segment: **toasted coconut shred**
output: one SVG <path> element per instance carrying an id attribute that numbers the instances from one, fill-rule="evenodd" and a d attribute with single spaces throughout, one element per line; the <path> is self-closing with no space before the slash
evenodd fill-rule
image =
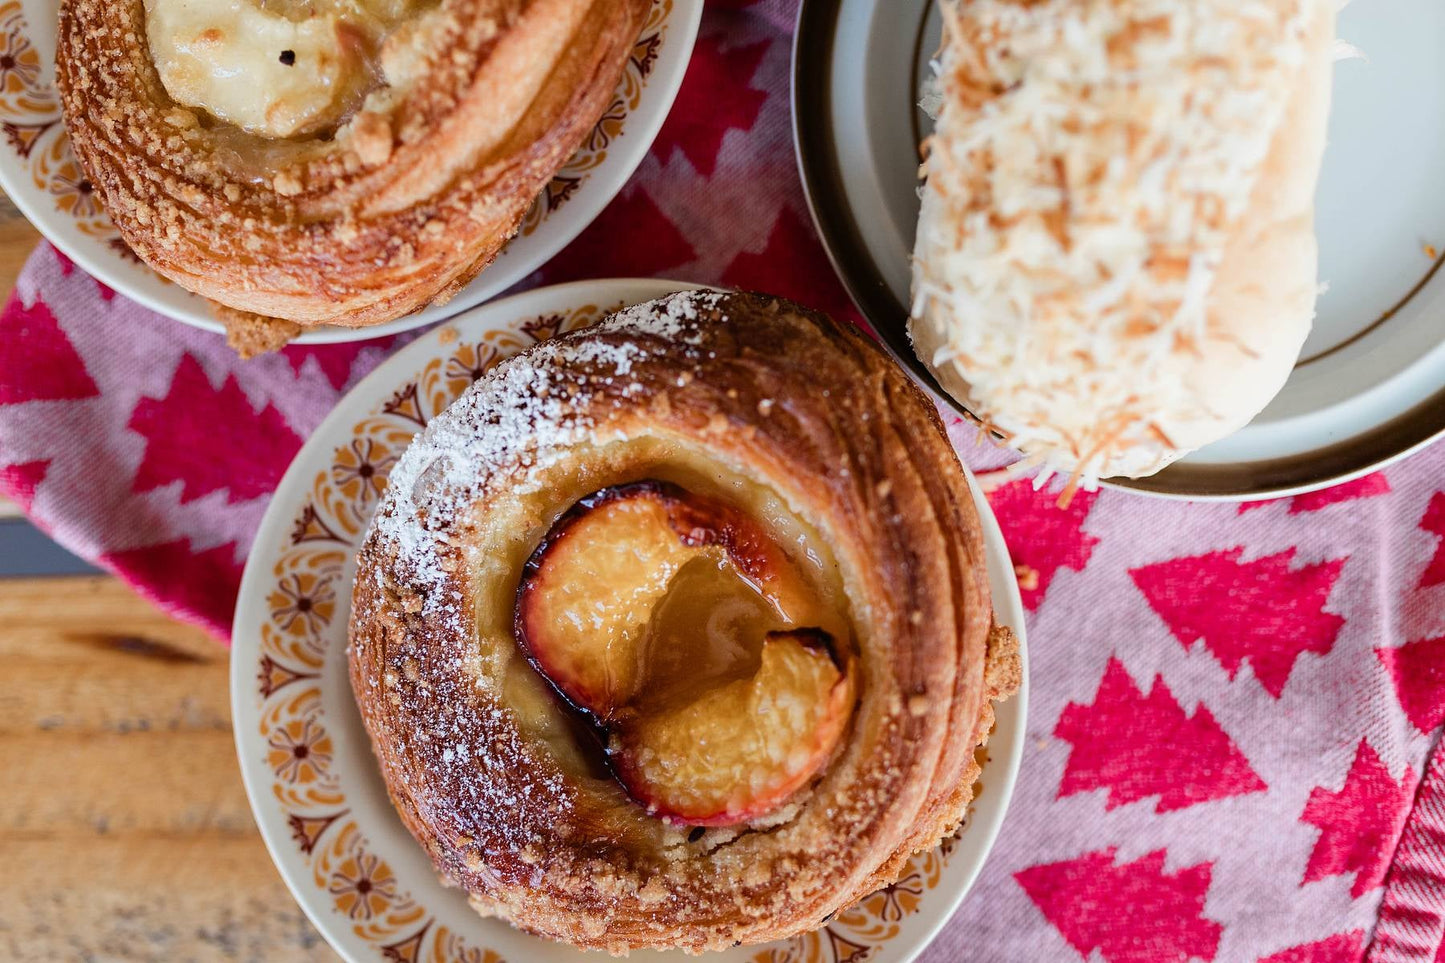
<path id="1" fill-rule="evenodd" d="M 1194 353 L 1205 338 L 1231 336 L 1212 328 L 1207 302 L 1232 231 L 1244 212 L 1304 59 L 1310 0 L 971 0 L 944 2 L 946 41 L 940 79 L 944 105 L 928 149 L 927 178 L 914 273 L 913 317 L 943 332 L 933 367 L 954 369 L 970 386 L 965 404 L 1039 464 L 1045 477 L 1059 470 L 1091 487 L 1101 472 L 1133 474 L 1156 470 L 1178 455 L 1156 416 L 1208 414 L 1165 359 L 1179 352 Z"/>

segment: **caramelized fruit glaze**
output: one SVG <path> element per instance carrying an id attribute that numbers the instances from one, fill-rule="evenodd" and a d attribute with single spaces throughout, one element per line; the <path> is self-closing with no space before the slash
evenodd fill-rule
<path id="1" fill-rule="evenodd" d="M 570 508 L 552 527 L 524 566 L 515 613 L 516 638 L 534 669 L 550 683 L 565 705 L 591 723 L 623 788 L 651 814 L 683 824 L 728 826 L 769 814 L 824 767 L 842 735 L 852 710 L 851 643 L 843 618 L 823 605 L 808 573 L 744 512 L 724 501 L 653 479 L 594 492 Z"/>

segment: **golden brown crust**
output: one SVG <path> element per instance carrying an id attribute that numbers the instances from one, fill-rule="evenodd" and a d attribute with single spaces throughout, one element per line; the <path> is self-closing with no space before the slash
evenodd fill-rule
<path id="1" fill-rule="evenodd" d="M 649 0 L 443 0 L 412 38 L 405 85 L 373 92 L 365 107 L 331 136 L 277 141 L 259 138 L 177 106 L 161 84 L 147 46 L 143 0 L 63 0 L 60 17 L 56 70 L 68 128 L 78 158 L 126 241 L 147 264 L 188 289 L 239 311 L 303 324 L 373 325 L 408 314 L 461 288 L 493 260 L 549 178 L 576 149 L 608 104 L 649 6 Z"/>
<path id="2" fill-rule="evenodd" d="M 269 352 L 279 350 L 301 333 L 301 326 L 289 321 L 257 315 L 216 304 L 213 311 L 225 328 L 227 344 L 244 360 Z"/>
<path id="3" fill-rule="evenodd" d="M 907 855 L 935 843 L 962 821 L 979 771 L 974 753 L 992 725 L 991 701 L 1009 696 L 1018 684 L 1018 651 L 1010 633 L 993 629 L 981 533 L 966 479 L 932 404 L 877 348 L 851 328 L 786 302 L 757 295 L 692 293 L 643 305 L 503 363 L 428 428 L 402 459 L 358 559 L 349 649 L 352 686 L 398 812 L 445 876 L 465 888 L 477 908 L 549 937 L 616 952 L 657 946 L 701 950 L 776 939 L 814 928 L 828 915 L 895 879 Z M 690 834 L 649 817 L 609 780 L 580 777 L 548 742 L 530 737 L 502 666 L 516 644 L 488 628 L 515 591 L 514 568 L 500 558 L 525 556 L 579 493 L 640 476 L 681 470 L 754 481 L 819 536 L 845 590 L 860 674 L 859 699 L 844 746 L 815 785 L 770 817 L 737 829 Z"/>

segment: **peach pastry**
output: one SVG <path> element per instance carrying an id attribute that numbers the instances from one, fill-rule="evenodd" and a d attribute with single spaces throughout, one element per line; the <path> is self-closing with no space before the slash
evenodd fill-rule
<path id="1" fill-rule="evenodd" d="M 535 197 L 575 150 L 607 107 L 648 10 L 651 0 L 61 0 L 56 69 L 67 127 L 78 160 L 126 242 L 144 262 L 177 284 L 217 302 L 242 353 L 276 346 L 306 327 L 323 324 L 366 326 L 394 319 L 450 297 L 489 264 L 516 230 Z"/>
<path id="2" fill-rule="evenodd" d="M 758 295 L 691 292 L 626 309 L 589 328 L 540 345 L 495 367 L 425 430 L 401 459 L 358 557 L 348 653 L 352 685 L 394 806 L 445 880 L 466 890 L 475 909 L 542 936 L 615 953 L 664 947 L 700 951 L 797 935 L 897 877 L 909 856 L 956 831 L 967 813 L 996 702 L 1020 683 L 1017 641 L 993 622 L 980 527 L 965 475 L 931 403 L 880 350 L 853 329 L 785 301 Z"/>

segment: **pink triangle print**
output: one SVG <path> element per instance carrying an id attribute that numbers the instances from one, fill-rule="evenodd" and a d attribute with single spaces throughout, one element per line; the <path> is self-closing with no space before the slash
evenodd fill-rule
<path id="1" fill-rule="evenodd" d="M 1319 511 L 1337 504 L 1389 494 L 1392 489 L 1384 472 L 1375 472 L 1347 482 L 1294 496 L 1289 499 L 1288 515 L 1296 515 Z M 1279 503 L 1284 499 L 1267 500 L 1241 503 L 1238 509 L 1239 514 L 1255 509 Z"/>
<path id="2" fill-rule="evenodd" d="M 1423 734 L 1429 734 L 1445 723 L 1445 636 L 1418 640 L 1396 648 L 1376 649 L 1376 655 L 1392 681 L 1400 703 L 1411 723 Z"/>
<path id="3" fill-rule="evenodd" d="M 1018 575 L 1023 602 L 1029 611 L 1037 611 L 1060 568 L 1082 573 L 1099 539 L 1085 530 L 1084 526 L 1098 497 L 1098 492 L 1078 491 L 1066 507 L 1060 508 L 1058 494 L 1034 489 L 1032 481 L 1024 479 L 1001 486 L 989 494 L 988 499 L 1006 539 Z"/>
<path id="4" fill-rule="evenodd" d="M 1190 960 L 1214 961 L 1223 927 L 1203 914 L 1211 877 L 1213 864 L 1203 863 L 1170 873 L 1165 868 L 1165 850 L 1153 852 L 1131 863 L 1115 865 L 1116 848 L 1108 848 L 1070 860 L 1031 867 L 1015 874 L 1015 879 L 1035 905 L 1084 960 L 1093 960 L 1095 953 L 1107 963 L 1183 963 Z"/>
<path id="5" fill-rule="evenodd" d="M 100 392 L 81 358 L 44 300 L 38 297 L 28 308 L 18 299 L 13 299 L 0 317 L 0 333 L 5 338 L 6 346 L 0 353 L 0 406 L 35 401 L 79 400 L 98 396 Z"/>
<path id="6" fill-rule="evenodd" d="M 1293 567 L 1295 549 L 1249 561 L 1242 561 L 1242 547 L 1196 556 L 1179 558 L 1130 570 L 1131 577 L 1156 614 L 1166 623 L 1174 637 L 1187 649 L 1202 639 L 1232 680 L 1246 661 L 1267 693 L 1279 699 L 1298 658 L 1306 652 L 1322 655 L 1331 651 L 1345 619 L 1324 610 L 1331 591 L 1344 566 L 1345 558 Z"/>
<path id="7" fill-rule="evenodd" d="M 1342 503 L 1372 498 L 1388 494 L 1393 491 L 1384 473 L 1375 472 L 1342 484 L 1294 496 L 1291 500 L 1289 514 L 1293 515 L 1318 511 Z"/>
<path id="8" fill-rule="evenodd" d="M 661 274 L 697 258 L 697 252 L 678 227 L 655 202 L 643 185 L 623 189 L 602 212 L 563 252 L 540 269 L 547 283 L 599 277 L 639 277 Z M 617 244 L 617 238 L 628 236 L 647 238 L 646 244 Z"/>
<path id="9" fill-rule="evenodd" d="M 1188 716 L 1158 675 L 1146 696 L 1117 659 L 1110 658 L 1092 705 L 1070 704 L 1063 710 L 1054 734 L 1073 745 L 1058 792 L 1059 798 L 1100 789 L 1107 789 L 1106 811 L 1150 797 L 1157 797 L 1155 812 L 1168 812 L 1219 799 L 1261 791 L 1268 788 L 1239 749 L 1202 703 Z"/>
<path id="10" fill-rule="evenodd" d="M 351 373 L 359 356 L 369 348 L 375 348 L 382 352 L 388 351 L 396 340 L 394 335 L 380 338 L 337 344 L 316 345 L 312 344 L 291 344 L 282 349 L 280 353 L 287 361 L 295 375 L 301 376 L 307 360 L 313 358 L 329 385 L 336 391 L 341 391 L 350 379 Z"/>
<path id="11" fill-rule="evenodd" d="M 196 552 L 186 537 L 164 543 L 104 554 L 97 561 L 125 579 L 141 594 L 175 617 L 200 625 L 221 640 L 228 639 L 242 573 L 242 564 L 237 561 L 237 545 L 233 542 Z"/>
<path id="12" fill-rule="evenodd" d="M 703 178 L 712 178 L 725 137 L 731 130 L 745 134 L 753 128 L 768 97 L 768 92 L 752 87 L 751 82 L 770 46 L 768 41 L 724 48 L 720 36 L 705 36 L 698 39 L 676 102 L 651 147 L 652 154 L 665 163 L 679 150 Z"/>
<path id="13" fill-rule="evenodd" d="M 146 439 L 145 455 L 134 476 L 134 491 L 143 492 L 180 480 L 182 503 L 225 489 L 230 504 L 271 494 L 302 441 L 270 402 L 257 411 L 230 373 L 217 390 L 197 360 L 187 353 L 179 363 L 165 397 L 139 399 L 127 426 Z M 213 430 L 223 424 L 225 432 Z"/>
<path id="14" fill-rule="evenodd" d="M 1433 495 L 1419 524 L 1419 528 L 1440 538 L 1433 555 L 1420 579 L 1419 587 L 1424 589 L 1445 583 L 1445 490 Z"/>
<path id="15" fill-rule="evenodd" d="M 69 277 L 76 271 L 76 265 L 67 255 L 58 248 L 52 245 L 48 245 L 56 260 L 61 272 L 62 276 Z M 106 302 L 112 301 L 115 296 L 115 291 L 103 282 L 81 271 L 81 276 L 89 280 L 94 286 L 99 297 Z M 113 247 L 117 247 L 127 259 L 138 262 L 138 259 L 127 245 L 118 238 L 113 238 L 110 243 Z"/>
<path id="16" fill-rule="evenodd" d="M 1369 742 L 1362 740 L 1341 788 L 1335 791 L 1321 786 L 1312 790 L 1299 821 L 1320 828 L 1320 835 L 1311 853 L 1301 882 L 1305 884 L 1338 875 L 1356 874 L 1351 894 L 1356 898 L 1382 885 L 1413 801 L 1415 774 L 1407 769 L 1397 782 Z"/>
<path id="17" fill-rule="evenodd" d="M 47 459 L 4 466 L 0 466 L 0 493 L 14 501 L 23 512 L 29 513 L 37 490 L 47 474 L 50 464 Z"/>
<path id="18" fill-rule="evenodd" d="M 798 213 L 785 206 L 779 212 L 763 250 L 740 252 L 723 271 L 722 279 L 725 284 L 744 290 L 762 291 L 790 298 L 823 311 L 838 320 L 856 317 L 856 311 L 826 257 L 819 248 L 813 229 Z"/>

